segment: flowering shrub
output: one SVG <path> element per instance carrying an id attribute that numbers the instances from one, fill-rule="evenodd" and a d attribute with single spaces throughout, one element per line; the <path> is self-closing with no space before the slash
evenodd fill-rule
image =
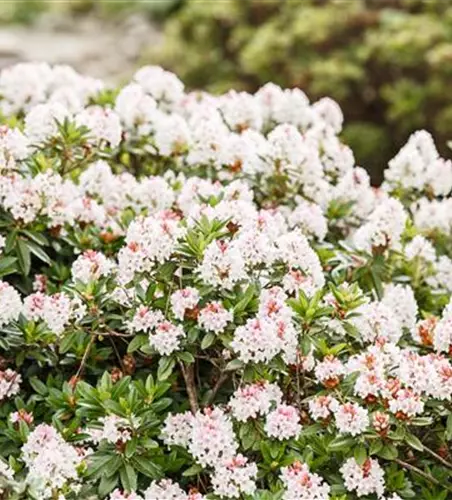
<path id="1" fill-rule="evenodd" d="M 293 500 L 409 499 L 445 500 L 451 496 L 452 384 L 452 258 L 452 163 L 439 157 L 431 136 L 423 130 L 414 134 L 389 165 L 383 187 L 374 190 L 364 169 L 355 166 L 352 151 L 339 141 L 343 115 L 335 102 L 327 98 L 311 104 L 303 93 L 268 84 L 253 95 L 231 91 L 219 97 L 187 92 L 176 76 L 156 67 L 142 67 L 129 84 L 117 92 L 66 67 L 23 63 L 0 73 L 0 106 L 4 123 L 0 132 L 0 220 L 2 253 L 0 259 L 0 488 L 7 499 L 199 500 L 204 499 Z"/>

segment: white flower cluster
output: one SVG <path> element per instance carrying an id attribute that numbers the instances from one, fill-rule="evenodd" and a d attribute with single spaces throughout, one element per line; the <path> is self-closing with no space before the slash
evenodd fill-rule
<path id="1" fill-rule="evenodd" d="M 132 435 L 131 431 L 132 429 L 131 420 L 119 417 L 115 415 L 110 415 L 105 417 L 101 417 L 98 422 L 99 427 L 91 428 L 87 431 L 90 436 L 90 439 L 95 443 L 99 443 L 104 440 L 112 444 L 125 443 L 131 439 Z"/>
<path id="2" fill-rule="evenodd" d="M 169 445 L 176 445 L 185 447 L 202 466 L 213 468 L 212 483 L 215 493 L 221 497 L 232 498 L 239 498 L 241 494 L 253 494 L 256 488 L 255 480 L 257 475 L 257 465 L 248 462 L 247 458 L 236 452 L 238 446 L 230 418 L 218 408 L 212 409 L 207 409 L 194 415 L 189 413 L 169 415 L 165 421 L 165 425 L 162 434 L 165 443 Z"/>
<path id="3" fill-rule="evenodd" d="M 292 319 L 293 311 L 286 305 L 287 295 L 279 286 L 263 291 L 260 297 L 260 304 L 257 317 L 249 319 L 246 324 L 236 328 L 231 346 L 238 354 L 239 359 L 246 363 L 253 362 L 265 362 L 269 361 L 279 354 L 282 354 L 284 360 L 288 363 L 294 362 L 297 355 L 297 349 L 298 335 Z"/>
<path id="4" fill-rule="evenodd" d="M 389 189 L 400 186 L 406 189 L 413 189 L 419 191 L 429 191 L 435 196 L 447 196 L 450 192 L 452 188 L 452 163 L 451 161 L 440 158 L 432 137 L 428 132 L 422 130 L 414 133 L 403 148 L 399 152 L 389 163 L 389 167 L 385 172 L 385 178 Z"/>
<path id="5" fill-rule="evenodd" d="M 267 472 L 258 462 L 260 443 L 284 454 L 273 462 L 272 493 L 285 500 L 328 500 L 338 482 L 328 475 L 329 486 L 320 475 L 325 461 L 294 462 L 292 445 L 314 422 L 319 441 L 334 434 L 364 445 L 370 432 L 390 442 L 393 428 L 409 427 L 428 417 L 441 429 L 447 405 L 452 399 L 452 264 L 450 244 L 452 233 L 452 163 L 440 157 L 428 132 L 415 132 L 389 165 L 382 188 L 372 189 L 368 173 L 355 165 L 352 151 L 339 141 L 343 118 L 337 103 L 327 98 L 311 104 L 303 91 L 267 84 L 254 94 L 232 91 L 220 96 L 187 92 L 177 76 L 153 65 L 142 68 L 118 94 L 102 95 L 103 85 L 64 66 L 22 64 L 0 72 L 0 111 L 19 127 L 0 126 L 0 209 L 3 227 L 19 228 L 17 244 L 9 234 L 0 234 L 0 257 L 8 273 L 0 285 L 0 326 L 7 346 L 10 332 L 42 336 L 39 346 L 67 367 L 75 360 L 73 346 L 58 347 L 74 333 L 96 342 L 95 356 L 89 344 L 80 370 L 68 386 L 75 392 L 70 403 L 78 420 L 78 375 L 102 367 L 109 350 L 97 348 L 107 337 L 117 358 L 107 359 L 112 381 L 129 373 L 127 364 L 161 377 L 160 357 L 173 369 L 168 383 L 157 380 L 152 398 L 137 397 L 144 411 L 91 418 L 80 412 L 87 438 L 80 450 L 66 442 L 54 427 L 33 422 L 44 414 L 21 406 L 8 411 L 8 433 L 28 426 L 31 432 L 19 458 L 25 466 L 26 484 L 37 499 L 78 496 L 88 443 L 98 451 L 113 450 L 116 458 L 135 445 L 149 431 L 152 436 L 142 444 L 164 442 L 156 455 L 161 460 L 165 453 L 201 468 L 199 491 L 169 478 L 145 483 L 139 475 L 140 492 L 113 490 L 109 500 L 200 500 L 212 496 L 238 499 L 258 494 L 257 481 L 267 488 Z M 353 497 L 373 496 L 383 500 L 401 500 L 385 491 L 385 463 L 369 457 L 361 464 L 346 451 L 340 467 L 343 483 Z M 14 395 L 28 391 L 28 367 L 7 368 L 15 357 L 1 358 L 0 399 L 9 409 Z M 57 266 L 37 268 L 35 257 L 46 263 L 36 241 L 38 231 L 53 239 L 47 250 L 63 256 Z M 22 276 L 16 247 L 28 246 L 34 279 Z M 161 386 L 178 394 L 155 403 Z M 13 481 L 14 473 L 0 460 L 0 474 Z M 182 379 L 185 383 L 191 411 L 184 410 Z M 188 366 L 197 368 L 192 381 L 188 380 Z M 141 416 L 152 411 L 152 425 Z M 41 396 L 35 406 L 50 404 Z M 125 408 L 133 398 L 117 403 Z"/>
<path id="6" fill-rule="evenodd" d="M 384 472 L 377 460 L 369 458 L 365 461 L 363 465 L 359 465 L 354 458 L 349 458 L 340 469 L 346 487 L 348 491 L 356 491 L 357 496 L 359 497 L 375 493 L 380 498 L 382 498 L 384 491 Z"/>
<path id="7" fill-rule="evenodd" d="M 3 370 L 5 371 L 0 371 L 0 401 L 15 395 L 19 392 L 22 380 L 21 375 L 14 371 L 10 369 Z"/>
<path id="8" fill-rule="evenodd" d="M 18 319 L 22 309 L 22 302 L 20 296 L 16 290 L 10 285 L 4 281 L 0 281 L 0 327 Z"/>
<path id="9" fill-rule="evenodd" d="M 75 448 L 69 444 L 65 442 L 61 435 L 51 426 L 44 424 L 39 424 L 28 437 L 27 441 L 22 448 L 22 458 L 28 470 L 27 478 L 27 482 L 34 491 L 43 499 L 50 499 L 54 497 L 54 491 L 60 489 L 64 486 L 77 493 L 81 486 L 79 482 L 78 469 L 84 458 L 83 454 L 79 454 Z"/>
<path id="10" fill-rule="evenodd" d="M 281 479 L 283 482 L 286 490 L 283 496 L 283 500 L 329 500 L 330 496 L 330 486 L 323 482 L 322 478 L 317 474 L 310 472 L 309 467 L 305 464 L 298 462 L 296 462 L 290 466 L 281 468 Z"/>
<path id="11" fill-rule="evenodd" d="M 70 321 L 79 321 L 85 315 L 86 307 L 77 297 L 73 298 L 63 292 L 51 295 L 47 295 L 41 292 L 36 292 L 27 296 L 24 301 L 22 311 L 23 315 L 28 319 L 34 321 L 43 320 L 51 332 L 57 335 L 61 335 L 64 331 Z"/>
<path id="12" fill-rule="evenodd" d="M 235 419 L 239 421 L 244 422 L 251 418 L 255 418 L 268 414 L 273 405 L 277 405 L 281 404 L 283 393 L 277 385 L 267 382 L 263 382 L 244 386 L 236 390 L 229 402 L 229 406 Z"/>
<path id="13" fill-rule="evenodd" d="M 97 280 L 102 277 L 108 276 L 111 272 L 114 264 L 101 253 L 89 249 L 76 259 L 72 265 L 72 275 L 74 280 L 77 280 L 85 284 L 89 283 L 90 281 Z"/>
<path id="14" fill-rule="evenodd" d="M 174 483 L 169 479 L 163 479 L 158 482 L 154 480 L 152 483 L 144 492 L 142 496 L 134 492 L 126 493 L 118 489 L 114 490 L 109 497 L 109 500 L 203 500 L 206 498 L 196 491 L 190 492 L 188 494 L 183 491 L 178 484 Z"/>

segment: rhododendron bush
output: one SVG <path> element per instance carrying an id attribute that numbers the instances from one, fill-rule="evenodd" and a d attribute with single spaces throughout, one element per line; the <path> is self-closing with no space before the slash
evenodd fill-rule
<path id="1" fill-rule="evenodd" d="M 452 496 L 452 458 L 448 452 L 452 434 L 452 301 L 452 163 L 439 157 L 431 136 L 423 130 L 413 134 L 387 168 L 384 185 L 372 189 L 366 171 L 354 164 L 353 152 L 339 140 L 343 118 L 338 105 L 327 97 L 311 104 L 303 92 L 267 84 L 253 95 L 231 91 L 221 96 L 186 92 L 178 77 L 157 67 L 142 67 L 130 83 L 117 91 L 60 65 L 21 64 L 0 73 L 0 205 L 0 487 L 6 499 L 200 500 L 204 499 L 295 500 L 409 499 L 444 500 Z"/>

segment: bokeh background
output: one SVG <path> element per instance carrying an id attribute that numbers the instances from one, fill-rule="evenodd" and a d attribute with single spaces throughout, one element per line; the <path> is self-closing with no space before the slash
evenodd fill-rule
<path id="1" fill-rule="evenodd" d="M 314 100 L 328 94 L 340 103 L 345 115 L 344 140 L 353 148 L 358 163 L 370 171 L 375 184 L 379 184 L 384 166 L 415 129 L 425 128 L 433 133 L 442 154 L 449 156 L 447 143 L 452 137 L 452 0 L 179 0 L 1 0 L 0 5 L 0 67 L 22 60 L 45 60 L 51 62 L 72 64 L 80 71 L 118 84 L 130 77 L 138 66 L 145 64 L 159 64 L 177 73 L 189 88 L 221 92 L 231 88 L 254 91 L 269 80 L 285 87 L 299 86 Z"/>

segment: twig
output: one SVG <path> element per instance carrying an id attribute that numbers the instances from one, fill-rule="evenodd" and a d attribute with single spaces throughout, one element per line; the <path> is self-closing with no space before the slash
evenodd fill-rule
<path id="1" fill-rule="evenodd" d="M 112 345 L 114 350 L 120 366 L 123 373 L 125 376 L 125 372 L 124 365 L 116 345 L 112 337 L 110 336 L 109 335 L 109 339 Z"/>
<path id="2" fill-rule="evenodd" d="M 433 457 L 440 462 L 445 466 L 451 469 L 452 469 L 452 463 L 451 463 L 429 448 L 424 445 L 423 446 L 424 450 Z"/>
<path id="3" fill-rule="evenodd" d="M 184 379 L 189 400 L 191 411 L 195 415 L 199 408 L 196 387 L 194 377 L 194 371 L 193 364 L 189 364 L 186 368 L 181 361 L 179 361 L 179 365 Z"/>
<path id="4" fill-rule="evenodd" d="M 298 409 L 301 410 L 301 392 L 300 373 L 300 364 L 298 358 L 296 361 L 296 379 L 297 393 L 296 400 Z"/>
<path id="5" fill-rule="evenodd" d="M 452 491 L 452 489 L 441 482 L 429 474 L 427 473 L 415 466 L 399 459 L 395 459 L 394 461 L 404 468 L 413 472 L 414 472 L 430 482 L 436 485 L 441 485 L 441 486 L 446 488 L 448 491 Z"/>
<path id="6" fill-rule="evenodd" d="M 112 329 L 106 325 L 105 324 L 101 326 L 104 326 L 106 330 L 106 332 L 102 332 L 102 333 L 98 335 L 107 336 L 126 337 L 131 337 L 135 335 L 134 333 L 126 333 L 118 332 Z"/>
<path id="7" fill-rule="evenodd" d="M 88 344 L 83 355 L 79 368 L 75 376 L 77 380 L 78 379 L 82 373 L 87 360 L 88 356 L 96 337 L 96 335 L 92 334 Z"/>
<path id="8" fill-rule="evenodd" d="M 221 372 L 219 377 L 214 387 L 213 387 L 212 391 L 207 400 L 205 406 L 210 406 L 212 403 L 217 393 L 226 380 L 228 379 L 229 375 L 227 372 Z"/>

